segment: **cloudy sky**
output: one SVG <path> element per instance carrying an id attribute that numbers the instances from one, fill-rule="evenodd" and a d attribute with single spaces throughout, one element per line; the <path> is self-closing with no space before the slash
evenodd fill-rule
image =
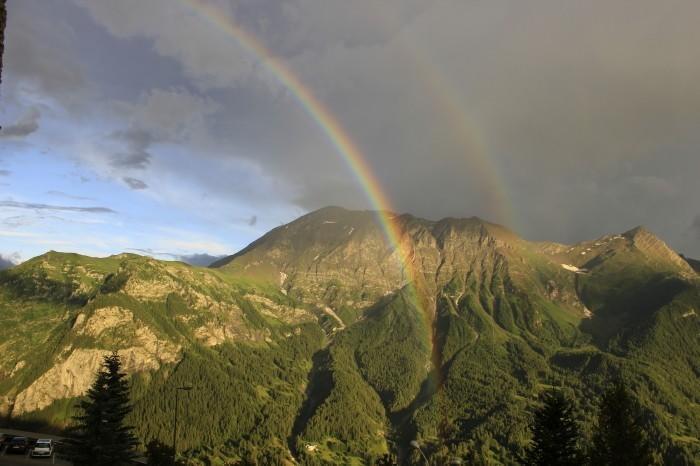
<path id="1" fill-rule="evenodd" d="M 367 209 L 371 204 L 357 179 L 324 132 L 260 55 L 253 53 L 221 24 L 234 23 L 254 37 L 328 108 L 360 150 L 396 210 L 428 218 L 477 215 L 507 225 L 528 239 L 572 242 L 645 224 L 681 252 L 700 257 L 700 6 L 696 0 L 504 1 L 492 0 L 84 0 L 9 0 L 4 70 L 0 96 L 0 260 L 17 262 L 51 249 L 102 255 L 131 250 L 166 258 L 190 256 L 196 261 L 236 251 L 269 229 L 325 204 Z"/>

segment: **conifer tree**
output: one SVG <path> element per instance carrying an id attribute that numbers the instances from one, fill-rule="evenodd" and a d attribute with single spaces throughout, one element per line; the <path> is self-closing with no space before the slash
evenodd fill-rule
<path id="1" fill-rule="evenodd" d="M 135 448 L 138 443 L 136 438 L 132 433 L 133 428 L 125 424 L 125 419 L 132 409 L 129 398 L 129 385 L 121 368 L 120 356 L 116 352 L 104 357 L 103 364 L 85 398 L 78 405 L 78 414 L 73 419 L 75 423 L 73 427 L 67 453 L 76 466 L 119 466 L 135 456 Z"/>
<path id="2" fill-rule="evenodd" d="M 638 404 L 622 382 L 617 382 L 606 391 L 602 398 L 599 412 L 597 429 L 594 434 L 592 450 L 590 454 L 592 463 L 598 466 L 644 466 L 654 464 L 653 453 L 647 441 L 642 421 L 642 413 Z"/>
<path id="3" fill-rule="evenodd" d="M 543 404 L 535 413 L 532 428 L 533 438 L 522 463 L 531 466 L 577 466 L 581 464 L 582 458 L 579 446 L 580 434 L 578 426 L 573 416 L 573 405 L 561 392 L 552 391 L 545 394 L 543 398 Z"/>

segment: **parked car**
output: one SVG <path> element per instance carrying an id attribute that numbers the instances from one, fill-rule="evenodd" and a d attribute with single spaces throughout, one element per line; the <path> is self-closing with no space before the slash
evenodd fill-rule
<path id="1" fill-rule="evenodd" d="M 54 450 L 54 444 L 53 440 L 49 439 L 38 439 L 35 444 L 30 456 L 35 457 L 49 457 L 53 454 Z"/>
<path id="2" fill-rule="evenodd" d="M 29 447 L 29 440 L 25 437 L 14 437 L 10 442 L 7 447 L 6 453 L 10 454 L 11 453 L 19 453 L 24 454 L 28 451 Z"/>

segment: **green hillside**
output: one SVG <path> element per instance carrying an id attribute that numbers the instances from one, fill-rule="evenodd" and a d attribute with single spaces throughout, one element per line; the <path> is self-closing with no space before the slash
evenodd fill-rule
<path id="1" fill-rule="evenodd" d="M 641 402 L 659 455 L 669 464 L 692 464 L 700 455 L 700 341 L 700 276 L 652 233 L 640 228 L 572 246 L 524 241 L 505 228 L 476 218 L 429 221 L 405 215 L 396 218 L 412 256 L 413 274 L 408 274 L 371 213 L 326 207 L 272 231 L 237 254 L 206 268 L 126 254 L 101 259 L 51 252 L 0 273 L 0 408 L 7 424 L 65 427 L 75 401 L 84 393 L 103 354 L 117 348 L 132 379 L 134 410 L 131 420 L 144 444 L 154 438 L 170 444 L 176 386 L 194 386 L 180 403 L 183 429 L 178 445 L 195 464 L 350 464 L 370 464 L 389 451 L 405 462 L 418 461 L 408 444 L 417 438 L 435 465 L 457 457 L 469 464 L 514 464 L 529 438 L 528 422 L 540 392 L 555 387 L 575 398 L 585 435 L 591 436 L 597 399 L 609 380 L 623 376 Z M 420 297 L 408 276 L 419 280 Z"/>

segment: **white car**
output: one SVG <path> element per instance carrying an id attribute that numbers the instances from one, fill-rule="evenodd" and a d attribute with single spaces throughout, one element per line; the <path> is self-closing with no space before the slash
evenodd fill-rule
<path id="1" fill-rule="evenodd" d="M 31 457 L 50 457 L 53 453 L 54 448 L 54 444 L 53 440 L 49 439 L 38 439 L 31 453 Z"/>

